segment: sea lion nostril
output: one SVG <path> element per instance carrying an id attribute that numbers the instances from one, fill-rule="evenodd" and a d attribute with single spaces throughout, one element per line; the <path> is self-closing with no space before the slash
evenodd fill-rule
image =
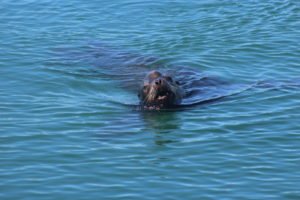
<path id="1" fill-rule="evenodd" d="M 161 85 L 162 83 L 162 81 L 163 80 L 159 79 L 155 81 L 156 86 L 157 85 Z"/>

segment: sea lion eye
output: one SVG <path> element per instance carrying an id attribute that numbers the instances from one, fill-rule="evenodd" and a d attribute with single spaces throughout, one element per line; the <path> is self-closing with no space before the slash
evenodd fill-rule
<path id="1" fill-rule="evenodd" d="M 145 95 L 148 91 L 149 87 L 150 86 L 146 85 L 142 87 L 144 88 L 142 90 L 144 94 L 145 92 Z"/>
<path id="2" fill-rule="evenodd" d="M 165 76 L 164 76 L 167 81 L 172 82 L 173 82 L 173 80 L 171 76 L 167 75 Z"/>
<path id="3" fill-rule="evenodd" d="M 142 88 L 145 89 L 149 87 L 150 85 L 150 83 L 148 82 L 144 82 L 144 84 Z"/>

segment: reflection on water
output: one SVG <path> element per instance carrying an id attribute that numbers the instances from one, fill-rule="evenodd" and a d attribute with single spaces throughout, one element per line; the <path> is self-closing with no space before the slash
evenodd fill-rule
<path id="1" fill-rule="evenodd" d="M 106 116 L 105 117 L 105 121 L 109 121 L 109 123 L 103 124 L 102 123 L 101 130 L 91 133 L 100 141 L 118 140 L 121 141 L 129 137 L 133 137 L 139 134 L 149 134 L 150 137 L 153 137 L 155 144 L 161 145 L 167 143 L 175 142 L 175 140 L 171 139 L 172 137 L 171 133 L 175 131 L 180 131 L 182 121 L 179 120 L 178 116 L 181 112 L 176 110 L 172 111 L 147 112 L 141 111 L 131 111 L 128 107 L 124 107 L 121 112 L 112 113 Z M 120 124 L 122 124 L 122 129 L 120 129 Z"/>
<path id="2" fill-rule="evenodd" d="M 172 139 L 172 135 L 169 135 L 169 134 L 180 131 L 181 127 L 181 123 L 182 123 L 178 118 L 179 113 L 177 112 L 169 112 L 164 111 L 160 112 L 141 112 L 140 116 L 145 122 L 145 129 L 147 130 L 151 130 L 152 133 L 153 131 L 154 136 L 154 140 L 157 145 L 164 145 L 164 144 L 176 142 L 176 138 Z"/>

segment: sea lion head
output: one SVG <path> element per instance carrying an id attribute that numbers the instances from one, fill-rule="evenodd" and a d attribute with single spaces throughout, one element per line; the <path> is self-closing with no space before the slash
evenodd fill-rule
<path id="1" fill-rule="evenodd" d="M 170 108 L 180 104 L 180 103 L 182 99 L 182 91 L 181 89 L 171 76 L 167 75 L 162 75 L 160 72 L 156 71 L 152 71 L 147 74 L 144 83 L 141 88 L 138 95 L 140 99 L 141 105 L 143 109 L 158 110 L 162 108 Z"/>

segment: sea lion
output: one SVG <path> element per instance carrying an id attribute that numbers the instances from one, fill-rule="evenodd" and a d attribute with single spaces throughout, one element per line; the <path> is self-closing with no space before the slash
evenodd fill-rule
<path id="1" fill-rule="evenodd" d="M 133 101 L 131 102 L 120 100 L 118 94 L 110 99 L 112 102 L 127 106 L 136 110 L 158 110 L 171 108 L 172 110 L 184 109 L 194 106 L 204 104 L 211 103 L 233 95 L 238 94 L 244 91 L 260 85 L 260 84 L 228 82 L 227 80 L 209 74 L 196 68 L 190 67 L 183 65 L 175 65 L 166 63 L 164 59 L 160 59 L 152 56 L 145 56 L 135 52 L 131 52 L 113 47 L 109 45 L 98 43 L 89 45 L 83 52 L 72 51 L 68 52 L 67 59 L 72 59 L 75 57 L 81 60 L 88 61 L 97 67 L 84 72 L 92 76 L 96 74 L 105 80 L 110 80 L 117 83 L 118 87 L 126 90 L 133 94 L 139 94 L 139 101 Z M 148 69 L 152 70 L 161 68 L 160 72 L 156 71 L 152 71 L 145 76 Z M 137 80 L 142 80 L 145 78 L 144 84 L 137 84 Z M 175 78 L 180 81 L 180 84 L 175 81 Z M 172 74 L 173 77 L 166 75 L 162 74 Z M 81 68 L 78 73 L 82 73 Z"/>
<path id="2" fill-rule="evenodd" d="M 175 107 L 181 103 L 184 93 L 182 89 L 178 84 L 178 82 L 174 81 L 170 75 L 164 75 L 157 71 L 150 71 L 146 76 L 143 84 L 139 91 L 138 96 L 140 100 L 140 104 L 142 109 L 153 110 L 158 110 L 166 108 L 170 108 Z"/>

